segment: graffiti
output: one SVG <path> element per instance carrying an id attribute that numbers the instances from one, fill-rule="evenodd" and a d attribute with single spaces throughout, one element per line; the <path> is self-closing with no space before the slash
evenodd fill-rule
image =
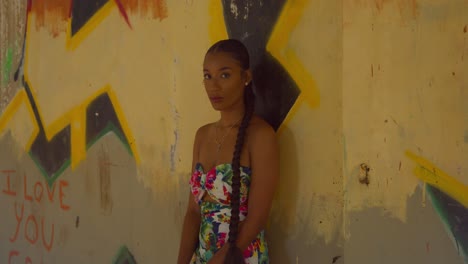
<path id="1" fill-rule="evenodd" d="M 9 253 L 8 258 L 8 264 L 17 263 L 16 260 L 14 263 L 13 260 L 15 260 L 18 258 L 24 258 L 24 263 L 27 264 L 38 263 L 32 261 L 31 257 L 28 256 L 24 257 L 23 257 L 19 251 L 15 250 L 11 250 Z M 42 264 L 44 262 L 41 260 L 41 262 L 38 262 Z"/>
<path id="2" fill-rule="evenodd" d="M 28 244 L 32 246 L 40 244 L 48 253 L 53 249 L 55 237 L 55 224 L 46 219 L 46 215 L 41 216 L 36 212 L 30 209 L 35 204 L 44 206 L 44 202 L 55 205 L 58 210 L 66 212 L 72 208 L 66 203 L 69 184 L 66 180 L 61 180 L 55 183 L 50 188 L 47 182 L 39 181 L 31 182 L 26 174 L 21 177 L 15 170 L 2 170 L 0 173 L 1 178 L 0 185 L 4 199 L 11 198 L 11 214 L 7 212 L 2 212 L 2 216 L 11 215 L 14 220 L 15 226 L 11 228 L 11 234 L 8 238 L 8 243 L 13 247 L 19 240 L 24 239 Z M 25 258 L 26 263 L 32 263 L 31 259 L 27 256 L 23 257 L 21 253 L 16 249 L 11 249 L 8 258 L 8 263 L 17 258 Z M 21 180 L 22 188 L 21 192 L 17 191 L 20 187 L 11 184 L 19 181 L 15 180 L 18 176 Z"/>
<path id="3" fill-rule="evenodd" d="M 77 47 L 82 39 L 84 39 L 109 13 L 112 9 L 116 7 L 127 25 L 132 28 L 129 16 L 129 13 L 139 13 L 141 16 L 148 15 L 155 19 L 163 19 L 167 17 L 167 7 L 164 0 L 143 0 L 139 1 L 133 0 L 84 0 L 80 1 L 66 0 L 59 0 L 37 1 L 28 0 L 28 12 L 33 12 L 35 16 L 36 28 L 45 27 L 49 29 L 53 36 L 59 35 L 61 31 L 66 31 L 68 38 L 67 47 L 73 49 Z"/>
<path id="4" fill-rule="evenodd" d="M 102 9 L 105 5 L 114 2 L 107 0 L 86 0 L 82 1 L 72 1 L 71 13 L 70 15 L 71 19 L 70 32 L 71 36 L 76 35 L 85 25 L 87 23 L 91 20 L 98 11 Z M 116 0 L 115 2 L 118 6 L 120 12 L 126 21 L 129 26 L 132 27 L 129 21 L 128 16 L 120 0 Z"/>
<path id="5" fill-rule="evenodd" d="M 409 158 L 418 164 L 413 173 L 421 180 L 426 183 L 426 190 L 436 210 L 444 224 L 449 234 L 454 240 L 457 251 L 468 261 L 468 187 L 451 176 L 447 174 L 425 159 L 414 154 L 408 151 L 406 154 Z"/>
<path id="6" fill-rule="evenodd" d="M 34 105 L 34 100 L 31 95 L 30 100 L 32 103 L 36 118 L 39 125 L 39 133 L 31 147 L 30 154 L 33 159 L 46 177 L 52 182 L 69 166 L 72 153 L 72 143 L 82 143 L 80 139 L 73 141 L 71 127 L 68 125 L 49 140 L 46 137 L 44 128 L 40 121 L 41 120 L 38 112 Z M 113 103 L 111 97 L 110 90 L 99 95 L 86 106 L 86 121 L 84 126 L 86 130 L 84 134 L 85 138 L 86 149 L 88 149 L 104 135 L 112 131 L 123 143 L 127 148 L 130 154 L 132 154 L 130 142 L 126 136 L 114 106 L 117 102 Z M 82 133 L 80 130 L 75 133 Z"/>
<path id="7" fill-rule="evenodd" d="M 47 192 L 48 200 L 52 203 L 54 202 L 56 185 L 54 184 L 50 189 L 48 185 L 44 186 L 40 181 L 35 182 L 32 188 L 28 187 L 28 181 L 26 175 L 24 175 L 23 180 L 23 197 L 25 201 L 33 201 L 33 195 L 34 197 L 34 201 L 40 203 L 44 195 L 44 187 Z M 12 188 L 11 181 L 11 177 L 17 172 L 13 170 L 2 170 L 1 173 L 6 176 L 5 186 L 2 191 L 5 195 L 13 197 L 17 197 L 17 192 Z M 64 204 L 63 199 L 65 195 L 64 192 L 64 188 L 68 186 L 68 182 L 61 180 L 59 183 L 59 202 L 60 208 L 66 211 L 70 209 L 70 206 Z M 28 189 L 33 191 L 29 192 Z"/>
<path id="8" fill-rule="evenodd" d="M 3 68 L 2 85 L 7 83 L 9 79 L 10 73 L 12 67 L 12 63 L 13 51 L 11 48 L 6 49 L 5 60 L 2 67 Z"/>
<path id="9" fill-rule="evenodd" d="M 127 151 L 138 164 L 139 158 L 134 139 L 117 96 L 111 84 L 105 82 L 94 88 L 81 99 L 58 111 L 59 117 L 48 121 L 46 111 L 50 107 L 40 100 L 50 82 L 39 84 L 31 76 L 41 71 L 42 65 L 31 63 L 31 54 L 35 47 L 34 36 L 41 27 L 49 28 L 53 39 L 63 32 L 62 37 L 64 50 L 70 53 L 77 53 L 86 39 L 96 30 L 113 10 L 125 21 L 120 25 L 127 30 L 133 30 L 130 14 L 136 12 L 143 14 L 148 11 L 155 18 L 163 19 L 168 15 L 164 1 L 102 0 L 90 1 L 37 1 L 27 0 L 24 37 L 21 58 L 17 64 L 11 51 L 7 51 L 7 60 L 2 60 L 2 82 L 11 75 L 11 68 L 18 67 L 13 78 L 23 86 L 10 101 L 0 116 L 0 137 L 11 131 L 44 178 L 36 181 L 14 170 L 0 170 L 0 195 L 6 204 L 1 215 L 9 220 L 8 228 L 1 240 L 2 247 L 7 251 L 1 257 L 0 263 L 43 263 L 48 253 L 53 254 L 54 247 L 60 246 L 64 239 L 63 228 L 49 213 L 45 214 L 44 206 L 51 207 L 63 214 L 73 211 L 68 199 L 70 184 L 60 177 L 68 167 L 74 169 L 85 159 L 90 148 L 111 132 L 120 140 Z M 112 201 L 110 180 L 109 157 L 104 157 L 99 171 L 101 196 L 101 206 L 104 215 L 110 215 L 112 211 Z M 126 246 L 121 248 L 113 263 L 136 263 L 135 259 Z M 71 89 L 67 87 L 58 86 L 51 89 L 66 89 L 80 94 L 80 88 Z M 73 224 L 75 228 L 79 227 L 80 219 L 78 215 Z M 42 253 L 38 255 L 34 248 Z"/>
<path id="10" fill-rule="evenodd" d="M 319 96 L 313 80 L 309 73 L 305 70 L 295 53 L 287 47 L 288 37 L 302 16 L 302 11 L 308 1 L 271 1 L 267 5 L 260 1 L 230 1 L 224 0 L 221 8 L 215 3 L 212 4 L 212 12 L 219 12 L 219 8 L 223 9 L 225 26 L 229 37 L 240 39 L 245 43 L 252 55 L 250 64 L 254 74 L 255 91 L 257 95 L 256 112 L 277 129 L 287 120 L 288 115 L 293 116 L 296 108 L 304 101 L 308 102 L 311 107 L 316 107 L 319 103 Z M 216 39 L 223 36 L 215 32 L 222 29 L 213 28 L 212 34 Z M 213 15 L 216 20 L 220 19 L 217 15 Z"/>
<path id="11" fill-rule="evenodd" d="M 423 158 L 418 156 L 413 153 L 408 151 L 406 154 L 408 157 L 419 165 L 414 172 L 417 177 L 423 181 L 431 185 L 452 197 L 465 207 L 468 207 L 468 187 L 451 176 L 447 174 L 430 162 Z"/>
<path id="12" fill-rule="evenodd" d="M 128 15 L 120 0 L 86 0 L 84 1 L 71 1 L 71 10 L 69 20 L 69 26 L 67 26 L 68 33 L 67 34 L 67 47 L 71 49 L 75 49 L 86 36 L 107 16 L 115 4 L 118 8 L 121 15 L 124 19 L 129 27 L 132 28 Z"/>
<path id="13" fill-rule="evenodd" d="M 119 249 L 118 253 L 113 262 L 113 264 L 135 264 L 137 263 L 134 257 L 127 247 L 125 246 L 123 246 Z"/>
<path id="14" fill-rule="evenodd" d="M 62 118 L 47 128 L 43 123 L 38 104 L 33 91 L 32 85 L 28 79 L 27 72 L 22 69 L 27 61 L 26 47 L 29 43 L 27 33 L 30 26 L 26 26 L 25 40 L 23 47 L 23 55 L 15 76 L 16 80 L 21 79 L 24 86 L 24 92 L 20 91 L 10 103 L 4 113 L 0 118 L 0 135 L 6 128 L 8 123 L 20 108 L 26 107 L 31 116 L 34 128 L 30 139 L 25 146 L 31 157 L 47 180 L 50 187 L 69 165 L 73 168 L 85 157 L 86 151 L 103 136 L 110 132 L 114 133 L 126 147 L 131 155 L 138 161 L 133 138 L 124 118 L 117 99 L 110 86 L 105 86 L 80 105 L 75 107 L 65 114 Z M 74 1 L 71 9 L 73 36 L 84 30 L 89 30 L 83 26 L 91 19 L 96 16 L 96 12 L 105 8 L 103 4 L 113 1 L 99 1 L 94 5 L 82 6 L 80 1 Z M 33 3 L 29 0 L 26 24 L 30 23 L 29 18 Z"/>
<path id="15" fill-rule="evenodd" d="M 49 133 L 43 124 L 37 105 L 27 82 L 25 82 L 25 93 L 18 93 L 18 94 L 0 119 L 0 132 L 5 128 L 9 118 L 16 112 L 19 107 L 29 104 L 28 108 L 33 114 L 37 130 L 28 150 L 31 157 L 47 180 L 50 186 L 54 182 L 73 161 L 75 161 L 75 165 L 86 156 L 86 151 L 103 136 L 112 131 L 123 143 L 127 148 L 131 155 L 135 155 L 135 149 L 131 135 L 122 116 L 117 100 L 110 87 L 106 87 L 98 92 L 98 96 L 94 96 L 88 101 L 73 109 L 67 114 L 62 122 L 66 123 L 62 129 L 55 133 Z M 74 128 L 73 123 L 79 128 Z"/>

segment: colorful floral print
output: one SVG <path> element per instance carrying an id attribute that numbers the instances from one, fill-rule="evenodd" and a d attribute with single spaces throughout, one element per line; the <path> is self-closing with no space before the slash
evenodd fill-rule
<path id="1" fill-rule="evenodd" d="M 230 198 L 232 190 L 232 176 L 233 174 L 231 164 L 220 164 L 205 173 L 202 165 L 198 163 L 190 180 L 191 189 L 196 201 L 200 206 L 201 212 L 201 223 L 199 237 L 199 243 L 193 258 L 192 263 L 199 264 L 204 264 L 224 245 L 228 238 L 230 218 L 231 217 Z M 269 262 L 268 257 L 268 250 L 264 235 L 264 231 L 261 231 L 244 252 L 244 255 L 246 264 L 265 264 Z M 247 167 L 240 167 L 241 182 L 240 195 L 241 199 L 240 210 L 240 222 L 246 218 L 248 211 L 248 194 L 250 183 L 251 170 Z M 216 202 L 202 201 L 205 193 Z"/>

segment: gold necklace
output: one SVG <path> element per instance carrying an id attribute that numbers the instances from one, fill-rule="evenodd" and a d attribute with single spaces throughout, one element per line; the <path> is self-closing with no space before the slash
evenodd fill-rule
<path id="1" fill-rule="evenodd" d="M 225 133 L 221 139 L 222 140 L 218 140 L 218 131 L 219 123 L 220 121 L 217 122 L 215 126 L 215 142 L 217 146 L 217 153 L 216 151 L 217 157 L 224 141 L 225 137 L 229 134 L 230 130 L 240 122 L 240 120 L 239 120 L 231 126 L 229 128 L 226 133 Z"/>

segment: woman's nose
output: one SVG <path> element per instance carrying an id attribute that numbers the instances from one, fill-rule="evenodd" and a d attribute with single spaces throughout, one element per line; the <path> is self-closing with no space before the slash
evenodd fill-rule
<path id="1" fill-rule="evenodd" d="M 219 82 L 218 80 L 214 78 L 215 79 L 210 80 L 210 81 L 205 83 L 207 89 L 210 90 L 214 91 L 219 90 L 220 90 L 221 87 Z"/>

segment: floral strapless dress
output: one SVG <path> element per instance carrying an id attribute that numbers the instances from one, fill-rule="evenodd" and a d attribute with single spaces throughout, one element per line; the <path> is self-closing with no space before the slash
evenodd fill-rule
<path id="1" fill-rule="evenodd" d="M 201 164 L 198 162 L 190 180 L 191 189 L 196 201 L 200 205 L 201 213 L 201 223 L 199 235 L 199 242 L 192 259 L 192 264 L 203 264 L 208 262 L 214 255 L 226 242 L 228 238 L 231 212 L 230 201 L 232 190 L 232 179 L 233 173 L 231 164 L 221 164 L 216 166 L 209 171 L 205 172 Z M 245 264 L 265 264 L 269 263 L 267 242 L 265 240 L 264 231 L 261 231 L 244 252 Z M 248 211 L 248 195 L 251 177 L 251 170 L 247 167 L 240 167 L 241 186 L 240 191 L 240 222 L 246 218 Z M 202 201 L 205 194 L 217 202 L 206 201 Z"/>

